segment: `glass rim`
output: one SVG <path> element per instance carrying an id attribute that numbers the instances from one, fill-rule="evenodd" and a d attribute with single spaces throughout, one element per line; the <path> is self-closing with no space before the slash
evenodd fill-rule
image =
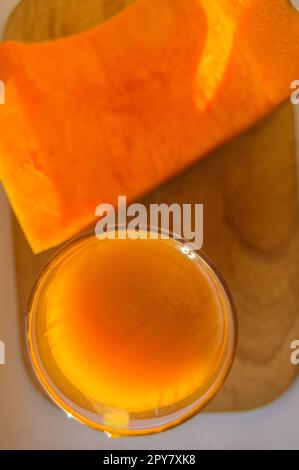
<path id="1" fill-rule="evenodd" d="M 222 308 L 225 319 L 226 317 L 228 332 L 225 344 L 226 348 L 221 362 L 214 378 L 206 389 L 187 405 L 180 407 L 175 411 L 163 414 L 158 417 L 130 420 L 134 428 L 122 428 L 105 424 L 100 422 L 101 413 L 91 412 L 79 406 L 66 396 L 63 390 L 58 389 L 43 367 L 43 362 L 38 354 L 37 347 L 32 340 L 34 305 L 42 290 L 51 266 L 72 248 L 86 240 L 96 237 L 95 230 L 89 230 L 66 242 L 50 257 L 39 273 L 30 294 L 25 313 L 25 338 L 27 351 L 35 376 L 44 392 L 67 416 L 75 419 L 85 425 L 115 437 L 123 437 L 149 435 L 168 430 L 185 422 L 202 411 L 220 390 L 232 367 L 236 352 L 238 337 L 238 324 L 236 311 L 232 295 L 226 282 L 204 251 L 192 249 L 188 241 L 181 237 L 176 238 L 168 237 L 181 246 L 187 246 L 197 259 L 214 278 L 221 289 L 226 303 L 226 309 Z M 173 232 L 154 227 L 147 226 L 143 231 L 174 235 Z M 126 229 L 111 225 L 110 230 L 118 231 Z"/>

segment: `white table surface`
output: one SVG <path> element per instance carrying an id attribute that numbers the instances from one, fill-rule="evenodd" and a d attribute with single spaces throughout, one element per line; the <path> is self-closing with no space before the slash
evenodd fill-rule
<path id="1" fill-rule="evenodd" d="M 272 404 L 258 410 L 243 413 L 231 413 L 201 414 L 178 428 L 156 436 L 110 440 L 100 433 L 87 428 L 72 420 L 68 420 L 62 412 L 49 402 L 34 388 L 25 368 L 20 343 L 20 335 L 18 317 L 11 231 L 11 220 L 9 208 L 5 195 L 0 187 L 0 217 L 1 221 L 0 240 L 0 339 L 5 341 L 7 364 L 0 367 L 0 448 L 5 449 L 162 449 L 291 449 L 299 449 L 299 378 L 295 383 L 284 395 Z M 0 0 L 0 33 L 11 10 L 19 2 L 16 0 Z M 292 0 L 297 3 L 299 9 L 299 0 Z"/>

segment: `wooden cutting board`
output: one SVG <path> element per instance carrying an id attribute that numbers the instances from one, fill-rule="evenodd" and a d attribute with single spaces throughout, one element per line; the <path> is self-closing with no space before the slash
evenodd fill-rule
<path id="1" fill-rule="evenodd" d="M 209 410 L 235 410 L 248 409 L 264 405 L 276 398 L 288 388 L 299 370 L 290 364 L 290 343 L 299 337 L 299 236 L 297 178 L 293 108 L 290 104 L 285 104 L 268 118 L 244 135 L 235 139 L 170 182 L 157 189 L 145 198 L 146 203 L 155 202 L 205 203 L 205 234 L 204 249 L 224 276 L 231 288 L 238 312 L 240 335 L 237 356 L 233 369 L 223 389 L 210 405 Z M 13 13 L 7 24 L 5 38 L 26 41 L 47 40 L 79 32 L 103 21 L 135 0 L 23 0 Z M 18 290 L 21 319 L 23 317 L 28 295 L 38 272 L 50 253 L 33 255 L 16 221 L 14 229 Z"/>

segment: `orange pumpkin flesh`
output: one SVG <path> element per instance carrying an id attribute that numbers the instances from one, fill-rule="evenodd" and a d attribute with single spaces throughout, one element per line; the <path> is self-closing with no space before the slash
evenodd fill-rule
<path id="1" fill-rule="evenodd" d="M 26 44 L 11 42 L 0 44 L 0 79 L 6 83 L 6 104 L 0 107 L 0 177 L 16 214 L 34 251 L 38 252 L 58 244 L 79 232 L 94 220 L 95 207 L 102 202 L 116 203 L 117 194 L 125 194 L 132 199 L 172 176 L 218 145 L 244 130 L 289 96 L 291 82 L 299 76 L 299 14 L 288 0 L 242 0 L 224 0 L 217 2 L 206 0 L 140 0 L 129 8 L 97 28 L 65 39 L 44 43 Z"/>

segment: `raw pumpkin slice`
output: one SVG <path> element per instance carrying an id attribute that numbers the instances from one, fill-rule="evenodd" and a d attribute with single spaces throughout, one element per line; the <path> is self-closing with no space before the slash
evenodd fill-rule
<path id="1" fill-rule="evenodd" d="M 291 82 L 299 77 L 299 14 L 288 0 L 223 0 L 219 2 L 208 0 L 140 0 L 98 28 L 68 38 L 45 43 L 26 44 L 13 42 L 0 44 L 0 79 L 6 84 L 6 104 L 0 107 L 0 177 L 16 214 L 34 251 L 39 252 L 62 242 L 83 229 L 94 220 L 95 208 L 101 202 L 115 203 L 117 196 L 124 194 L 131 200 L 172 176 L 218 145 L 244 130 L 289 96 Z"/>

